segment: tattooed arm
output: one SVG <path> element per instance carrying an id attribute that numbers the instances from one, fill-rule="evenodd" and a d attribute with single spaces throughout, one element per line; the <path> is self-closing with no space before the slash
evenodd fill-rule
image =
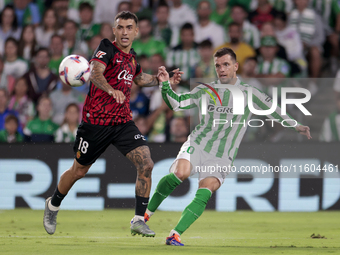
<path id="1" fill-rule="evenodd" d="M 143 72 L 136 76 L 134 80 L 135 84 L 139 86 L 146 87 L 155 86 L 159 85 L 160 80 L 159 82 L 158 76 L 160 72 L 160 70 L 157 76 L 155 76 L 144 73 Z M 183 74 L 182 70 L 181 72 L 178 68 L 172 71 L 173 75 L 169 80 L 172 85 L 175 84 L 179 84 L 181 80 L 181 75 Z M 158 68 L 160 69 L 159 70 L 163 68 L 165 69 L 166 68 L 162 66 Z"/>
<path id="2" fill-rule="evenodd" d="M 140 74 L 135 77 L 134 81 L 136 85 L 143 87 L 148 87 L 155 86 L 159 85 L 159 81 L 157 77 L 152 75 L 141 72 Z"/>
<path id="3" fill-rule="evenodd" d="M 103 74 L 106 68 L 105 65 L 97 61 L 92 61 L 90 65 L 91 70 L 90 75 L 90 81 L 98 88 L 106 92 L 116 100 L 117 102 L 122 104 L 124 102 L 125 98 L 124 94 L 120 91 L 118 90 L 114 90 L 108 83 Z"/>

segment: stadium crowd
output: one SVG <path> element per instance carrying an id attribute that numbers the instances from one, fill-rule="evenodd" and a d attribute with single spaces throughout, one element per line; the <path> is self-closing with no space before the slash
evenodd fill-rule
<path id="1" fill-rule="evenodd" d="M 266 78 L 321 78 L 322 68 L 327 65 L 330 76 L 340 78 L 338 70 L 340 23 L 340 3 L 336 0 L 169 0 L 18 0 L 0 0 L 0 142 L 73 142 L 80 119 L 82 106 L 90 85 L 74 88 L 62 84 L 58 76 L 58 67 L 64 57 L 71 54 L 77 54 L 91 60 L 92 54 L 103 38 L 114 40 L 112 29 L 115 15 L 119 12 L 129 10 L 139 17 L 139 38 L 133 42 L 133 46 L 143 71 L 152 74 L 157 74 L 158 67 L 164 65 L 170 70 L 179 67 L 184 73 L 181 84 L 172 88 L 179 93 L 190 91 L 189 78 L 216 78 L 212 56 L 215 50 L 222 47 L 230 47 L 236 52 L 240 67 L 237 73 L 241 79 L 269 93 L 271 84 L 266 84 Z M 131 89 L 130 103 L 134 121 L 149 142 L 184 142 L 189 132 L 189 123 L 194 117 L 191 111 L 174 112 L 169 109 L 163 100 L 157 87 L 140 89 L 134 83 Z M 340 141 L 340 84 L 335 83 L 334 88 L 337 99 L 335 110 L 325 119 L 320 137 L 321 141 Z M 306 86 L 314 96 L 319 90 L 318 84 L 311 79 Z M 261 137 L 250 133 L 245 136 L 250 142 Z M 278 140 L 279 128 L 274 130 L 272 142 Z"/>

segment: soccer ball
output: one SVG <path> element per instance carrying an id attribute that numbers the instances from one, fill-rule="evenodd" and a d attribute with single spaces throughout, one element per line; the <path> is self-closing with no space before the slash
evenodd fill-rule
<path id="1" fill-rule="evenodd" d="M 65 57 L 61 63 L 59 67 L 59 75 L 63 83 L 64 83 L 70 86 L 75 87 L 81 86 L 89 80 L 90 74 L 90 66 L 88 62 L 84 57 L 77 55 L 70 55 L 66 57 Z"/>

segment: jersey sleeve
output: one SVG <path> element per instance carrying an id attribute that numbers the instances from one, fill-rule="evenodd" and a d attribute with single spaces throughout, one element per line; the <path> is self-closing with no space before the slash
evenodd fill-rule
<path id="1" fill-rule="evenodd" d="M 195 88 L 190 92 L 178 94 L 172 90 L 172 89 L 169 81 L 163 82 L 162 82 L 160 86 L 162 96 L 164 100 L 170 109 L 176 111 L 185 110 L 189 109 L 194 108 L 199 105 L 198 104 L 199 99 L 198 101 L 199 96 L 198 93 L 202 93 Z"/>
<path id="2" fill-rule="evenodd" d="M 258 89 L 253 87 L 250 88 L 252 88 L 253 96 L 253 103 L 254 107 L 258 110 L 267 110 L 271 108 L 273 103 L 271 98 L 269 96 Z M 285 120 L 284 125 L 286 125 L 290 128 L 294 130 L 295 130 L 295 126 L 296 122 L 298 126 L 302 124 L 298 122 L 288 114 L 286 115 L 281 114 L 281 108 L 278 104 L 275 110 L 272 114 L 266 116 L 276 122 L 281 122 Z"/>
<path id="3" fill-rule="evenodd" d="M 142 73 L 142 69 L 139 63 L 137 63 L 135 75 L 134 75 L 133 79 L 137 76 Z"/>
<path id="4" fill-rule="evenodd" d="M 90 61 L 90 62 L 95 61 L 97 61 L 107 66 L 110 61 L 113 57 L 112 44 L 108 39 L 103 39 L 100 43 L 96 50 L 95 50 L 91 60 Z"/>

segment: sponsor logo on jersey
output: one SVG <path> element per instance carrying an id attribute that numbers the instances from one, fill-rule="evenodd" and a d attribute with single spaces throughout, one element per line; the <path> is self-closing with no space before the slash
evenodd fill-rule
<path id="1" fill-rule="evenodd" d="M 215 112 L 213 111 L 220 113 L 233 113 L 233 108 L 231 107 L 216 106 L 211 104 L 209 104 L 207 108 L 208 112 Z"/>
<path id="2" fill-rule="evenodd" d="M 128 81 L 132 81 L 133 79 L 133 75 L 128 73 L 130 72 L 128 71 L 124 70 L 120 72 L 118 76 L 118 79 L 121 80 L 123 79 Z"/>
<path id="3" fill-rule="evenodd" d="M 100 59 L 101 57 L 102 59 L 105 54 L 106 56 L 106 53 L 102 51 L 98 51 L 96 54 L 96 57 Z"/>
<path id="4" fill-rule="evenodd" d="M 145 141 L 146 140 L 144 136 L 140 134 L 138 134 L 134 136 L 135 140 L 141 139 Z"/>

